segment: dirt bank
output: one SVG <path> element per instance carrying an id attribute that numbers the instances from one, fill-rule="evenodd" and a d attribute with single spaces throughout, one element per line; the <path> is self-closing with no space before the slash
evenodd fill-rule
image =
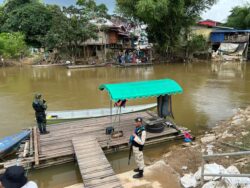
<path id="1" fill-rule="evenodd" d="M 205 133 L 204 135 L 198 137 L 195 142 L 186 144 L 175 145 L 170 148 L 170 151 L 162 156 L 162 160 L 153 164 L 145 169 L 145 177 L 141 180 L 135 180 L 131 178 L 134 173 L 131 171 L 118 175 L 125 188 L 153 187 L 157 188 L 170 187 L 176 188 L 181 187 L 180 182 L 180 177 L 188 173 L 195 173 L 201 165 L 202 154 L 207 154 L 231 152 L 235 152 L 245 150 L 247 150 L 250 145 L 250 140 L 249 136 L 250 128 L 250 107 L 243 109 L 238 109 L 238 112 L 231 118 L 225 121 L 219 123 L 219 125 Z M 250 157 L 244 156 L 240 156 L 238 157 L 228 157 L 216 158 L 205 162 L 210 163 L 215 162 L 226 167 L 233 165 L 239 169 L 241 173 L 246 173 L 246 171 L 250 169 Z"/>
<path id="2" fill-rule="evenodd" d="M 4 62 L 1 62 L 0 60 L 0 67 L 16 66 L 29 65 L 31 65 L 40 61 L 41 61 L 42 56 L 40 55 L 34 55 L 34 56 L 22 58 L 23 59 L 5 59 Z"/>

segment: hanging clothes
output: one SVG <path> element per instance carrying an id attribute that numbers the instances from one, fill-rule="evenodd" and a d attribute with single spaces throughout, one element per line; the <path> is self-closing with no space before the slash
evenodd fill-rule
<path id="1" fill-rule="evenodd" d="M 162 118 L 166 118 L 168 116 L 172 116 L 170 117 L 174 118 L 172 111 L 172 99 L 170 95 L 163 95 L 165 96 L 161 96 L 157 97 L 157 108 L 158 116 Z"/>

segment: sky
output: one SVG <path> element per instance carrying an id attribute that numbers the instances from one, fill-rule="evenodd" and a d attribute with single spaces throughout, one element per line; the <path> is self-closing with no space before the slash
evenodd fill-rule
<path id="1" fill-rule="evenodd" d="M 248 3 L 250 3 L 250 0 L 218 0 L 218 2 L 214 5 L 212 6 L 210 10 L 208 10 L 200 16 L 204 19 L 209 19 L 222 22 L 226 22 L 226 19 L 229 14 L 231 9 L 236 6 L 242 6 Z"/>
<path id="2" fill-rule="evenodd" d="M 201 15 L 202 19 L 211 19 L 216 21 L 225 22 L 227 17 L 230 13 L 230 10 L 235 6 L 240 6 L 250 3 L 250 0 L 218 0 L 218 2 L 213 6 L 212 6 L 210 10 L 208 10 Z M 67 6 L 73 4 L 75 4 L 76 0 L 44 0 L 45 3 L 50 4 L 58 4 L 63 6 Z M 113 13 L 113 12 L 115 8 L 115 0 L 96 0 L 97 4 L 104 3 L 109 9 L 109 13 Z M 0 3 L 3 3 L 4 0 L 0 0 Z"/>

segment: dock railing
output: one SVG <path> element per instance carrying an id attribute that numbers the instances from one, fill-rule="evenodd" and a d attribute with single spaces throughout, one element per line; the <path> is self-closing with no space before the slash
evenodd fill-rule
<path id="1" fill-rule="evenodd" d="M 204 174 L 204 170 L 205 160 L 208 159 L 218 157 L 233 156 L 246 155 L 250 155 L 250 151 L 242 151 L 240 152 L 224 153 L 219 154 L 205 155 L 202 156 L 202 160 L 201 175 L 201 183 L 203 186 L 204 182 L 204 177 L 206 176 L 210 176 L 217 177 L 215 176 L 224 177 L 250 177 L 250 174 Z"/>

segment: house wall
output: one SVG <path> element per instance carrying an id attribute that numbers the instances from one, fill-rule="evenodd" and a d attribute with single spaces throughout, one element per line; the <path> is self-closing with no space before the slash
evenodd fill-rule
<path id="1" fill-rule="evenodd" d="M 209 28 L 197 26 L 193 26 L 195 27 L 192 27 L 192 34 L 198 35 L 202 35 L 206 40 L 207 41 L 211 40 L 210 39 L 210 35 L 213 30 L 214 30 L 213 28 Z"/>
<path id="2" fill-rule="evenodd" d="M 108 43 L 110 44 L 114 44 L 118 42 L 118 36 L 117 32 L 113 31 L 110 31 L 108 34 Z"/>
<path id="3" fill-rule="evenodd" d="M 211 42 L 215 43 L 219 43 L 224 41 L 225 38 L 225 34 L 223 33 L 211 33 L 211 39 L 210 37 L 211 41 Z"/>
<path id="4" fill-rule="evenodd" d="M 86 45 L 96 45 L 107 44 L 108 40 L 108 37 L 106 33 L 101 31 L 100 30 L 97 34 L 97 39 L 89 39 L 85 42 L 83 43 Z"/>

